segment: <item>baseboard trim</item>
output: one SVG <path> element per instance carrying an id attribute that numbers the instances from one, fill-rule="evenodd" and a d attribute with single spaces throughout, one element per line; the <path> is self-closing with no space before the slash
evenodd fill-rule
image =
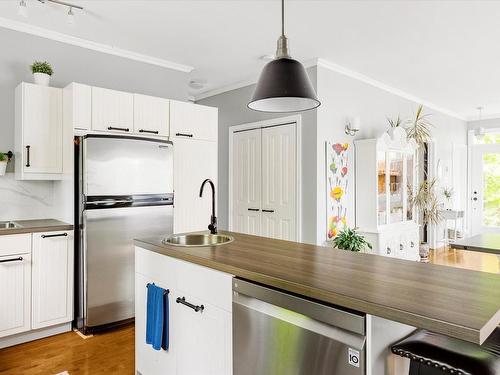
<path id="1" fill-rule="evenodd" d="M 73 323 L 69 322 L 58 325 L 40 329 L 36 330 L 33 330 L 5 337 L 0 339 L 0 349 L 20 344 L 63 333 L 72 331 L 72 324 Z"/>

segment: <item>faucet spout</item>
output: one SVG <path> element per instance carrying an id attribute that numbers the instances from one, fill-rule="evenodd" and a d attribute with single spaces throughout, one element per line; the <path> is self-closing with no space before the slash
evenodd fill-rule
<path id="1" fill-rule="evenodd" d="M 215 186 L 212 180 L 208 179 L 205 179 L 202 184 L 200 188 L 200 191 L 199 196 L 202 197 L 203 195 L 204 188 L 207 183 L 210 185 L 212 192 L 212 212 L 210 224 L 208 226 L 208 230 L 209 228 L 211 234 L 217 234 L 217 220 L 215 210 Z"/>

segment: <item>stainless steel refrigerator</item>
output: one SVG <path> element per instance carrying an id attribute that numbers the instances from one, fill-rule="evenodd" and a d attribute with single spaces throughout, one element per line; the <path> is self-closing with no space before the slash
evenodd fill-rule
<path id="1" fill-rule="evenodd" d="M 77 327 L 86 333 L 95 329 L 126 322 L 134 318 L 134 250 L 133 239 L 140 237 L 165 236 L 171 234 L 173 229 L 173 151 L 171 142 L 135 137 L 100 135 L 93 134 L 75 138 L 75 201 L 77 205 L 75 210 L 76 260 L 76 292 L 78 297 L 75 301 Z"/>

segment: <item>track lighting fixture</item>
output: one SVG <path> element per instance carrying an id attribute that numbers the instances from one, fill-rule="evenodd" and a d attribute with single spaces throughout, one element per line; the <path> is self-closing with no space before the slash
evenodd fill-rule
<path id="1" fill-rule="evenodd" d="M 83 10 L 84 8 L 78 5 L 59 0 L 37 0 L 43 4 L 51 3 L 63 6 L 68 7 L 67 20 L 68 24 L 72 25 L 75 24 L 75 15 L 73 9 Z M 27 11 L 27 0 L 20 0 L 18 10 L 18 14 L 22 16 L 26 17 L 28 16 Z"/>
<path id="2" fill-rule="evenodd" d="M 27 5 L 26 0 L 20 0 L 18 7 L 18 13 L 20 16 L 27 17 L 28 15 L 27 9 Z"/>
<path id="3" fill-rule="evenodd" d="M 67 16 L 67 20 L 68 24 L 73 25 L 75 24 L 75 17 L 72 9 L 74 8 L 70 7 Z"/>

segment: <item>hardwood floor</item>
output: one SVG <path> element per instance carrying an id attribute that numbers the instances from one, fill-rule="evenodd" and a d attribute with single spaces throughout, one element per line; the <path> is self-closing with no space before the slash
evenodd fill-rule
<path id="1" fill-rule="evenodd" d="M 446 248 L 441 249 L 431 250 L 429 258 L 431 263 L 454 267 L 492 273 L 500 273 L 500 256 L 492 254 Z"/>
<path id="2" fill-rule="evenodd" d="M 130 375 L 134 374 L 134 325 L 130 325 L 84 339 L 74 332 L 66 333 L 0 350 L 0 375 L 52 375 L 67 371 L 71 375 L 93 375 L 116 374 Z"/>

